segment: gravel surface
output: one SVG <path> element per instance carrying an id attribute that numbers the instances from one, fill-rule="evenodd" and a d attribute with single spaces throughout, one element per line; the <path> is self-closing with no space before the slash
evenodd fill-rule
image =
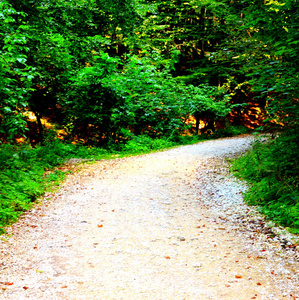
<path id="1" fill-rule="evenodd" d="M 232 177 L 228 170 L 226 158 L 236 156 L 248 149 L 253 138 L 248 136 L 204 142 L 190 146 L 185 146 L 163 152 L 109 161 L 100 161 L 95 164 L 72 167 L 78 171 L 71 174 L 58 192 L 46 195 L 34 209 L 23 216 L 20 221 L 11 227 L 1 241 L 1 258 L 0 299 L 129 299 L 134 300 L 195 299 L 299 299 L 299 263 L 295 237 L 268 222 L 252 207 L 243 204 L 242 195 L 247 185 Z"/>

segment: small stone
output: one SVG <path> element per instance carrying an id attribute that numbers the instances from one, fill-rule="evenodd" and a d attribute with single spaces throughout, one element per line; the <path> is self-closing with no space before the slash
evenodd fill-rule
<path id="1" fill-rule="evenodd" d="M 187 240 L 183 237 L 178 237 L 178 240 L 183 241 Z"/>

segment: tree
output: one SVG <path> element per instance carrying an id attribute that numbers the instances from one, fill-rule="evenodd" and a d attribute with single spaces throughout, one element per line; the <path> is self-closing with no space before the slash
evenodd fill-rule
<path id="1" fill-rule="evenodd" d="M 299 35 L 298 28 L 299 24 L 298 1 L 287 0 L 282 2 L 269 0 L 262 4 L 258 1 L 248 1 L 248 8 L 246 12 L 247 17 L 244 25 L 244 29 L 252 31 L 245 53 L 248 58 L 248 66 L 249 74 L 247 75 L 254 90 L 258 93 L 258 97 L 266 103 L 269 115 L 269 121 L 280 127 L 295 128 L 298 126 L 298 120 L 299 72 L 298 68 L 299 62 L 299 52 L 298 48 L 299 40 Z"/>
<path id="2" fill-rule="evenodd" d="M 87 65 L 94 64 L 94 53 L 104 51 L 118 54 L 120 46 L 120 39 L 129 33 L 134 24 L 135 14 L 130 2 L 117 0 L 105 1 L 98 0 L 64 1 L 59 0 L 38 2 L 19 0 L 14 1 L 6 0 L 1 2 L 1 17 L 5 25 L 0 29 L 0 52 L 2 95 L 3 104 L 1 104 L 2 126 L 1 130 L 7 137 L 12 138 L 19 132 L 24 132 L 26 126 L 24 111 L 30 109 L 35 113 L 37 119 L 39 131 L 39 141 L 43 142 L 43 129 L 41 121 L 42 117 L 54 111 L 57 115 L 58 97 L 62 92 L 62 87 L 67 86 L 69 82 L 68 78 L 74 75 Z"/>
<path id="3" fill-rule="evenodd" d="M 2 25 L 0 29 L 0 115 L 0 134 L 9 139 L 20 133 L 24 133 L 25 121 L 22 114 L 24 108 L 27 107 L 29 98 L 28 94 L 31 90 L 32 81 L 35 75 L 35 69 L 27 64 L 28 58 L 27 54 L 29 50 L 28 45 L 28 41 L 29 37 L 26 33 L 29 27 L 25 22 L 19 22 L 18 19 L 23 18 L 25 14 L 14 9 L 8 1 L 0 1 L 0 18 Z"/>

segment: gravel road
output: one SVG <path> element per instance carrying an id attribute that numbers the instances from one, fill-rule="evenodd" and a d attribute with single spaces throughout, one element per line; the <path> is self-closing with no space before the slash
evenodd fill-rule
<path id="1" fill-rule="evenodd" d="M 34 209 L 26 214 L 8 230 L 8 235 L 2 236 L 0 258 L 0 299 L 71 299 L 130 300 L 237 299 L 299 299 L 299 267 L 298 252 L 291 235 L 282 233 L 282 229 L 266 222 L 256 211 L 243 203 L 242 194 L 247 185 L 232 177 L 227 168 L 226 158 L 238 155 L 248 149 L 253 138 L 248 136 L 204 142 L 157 153 L 107 161 L 100 161 L 94 164 L 80 166 L 81 170 L 70 175 L 58 192 L 46 195 Z"/>

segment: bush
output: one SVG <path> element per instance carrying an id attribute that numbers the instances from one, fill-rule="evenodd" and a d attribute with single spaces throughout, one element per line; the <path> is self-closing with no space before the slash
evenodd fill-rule
<path id="1" fill-rule="evenodd" d="M 298 133 L 293 131 L 283 133 L 276 138 L 265 142 L 258 140 L 254 143 L 252 150 L 247 153 L 233 162 L 233 169 L 238 177 L 245 179 L 250 183 L 250 188 L 245 195 L 245 201 L 251 205 L 257 205 L 261 207 L 261 211 L 278 223 L 290 227 L 299 232 L 299 193 L 298 189 L 299 181 L 299 168 L 298 163 L 299 159 L 298 142 L 299 142 Z"/>
<path id="2" fill-rule="evenodd" d="M 33 202 L 47 190 L 50 186 L 57 185 L 64 178 L 65 173 L 59 170 L 45 173 L 45 171 L 50 170 L 62 164 L 69 158 L 78 158 L 99 159 L 107 155 L 108 151 L 104 149 L 90 148 L 79 145 L 65 144 L 57 140 L 47 144 L 46 146 L 41 146 L 34 148 L 27 145 L 20 146 L 6 145 L 1 145 L 0 152 L 0 232 L 3 232 L 3 227 L 8 224 L 17 220 L 18 216 L 23 212 L 31 208 Z"/>
<path id="3" fill-rule="evenodd" d="M 136 136 L 131 140 L 126 143 L 124 147 L 124 150 L 131 153 L 136 153 L 149 152 L 153 150 L 159 150 L 171 147 L 175 145 L 175 143 L 165 139 L 154 139 L 149 137 L 145 135 L 139 135 L 141 136 Z"/>

